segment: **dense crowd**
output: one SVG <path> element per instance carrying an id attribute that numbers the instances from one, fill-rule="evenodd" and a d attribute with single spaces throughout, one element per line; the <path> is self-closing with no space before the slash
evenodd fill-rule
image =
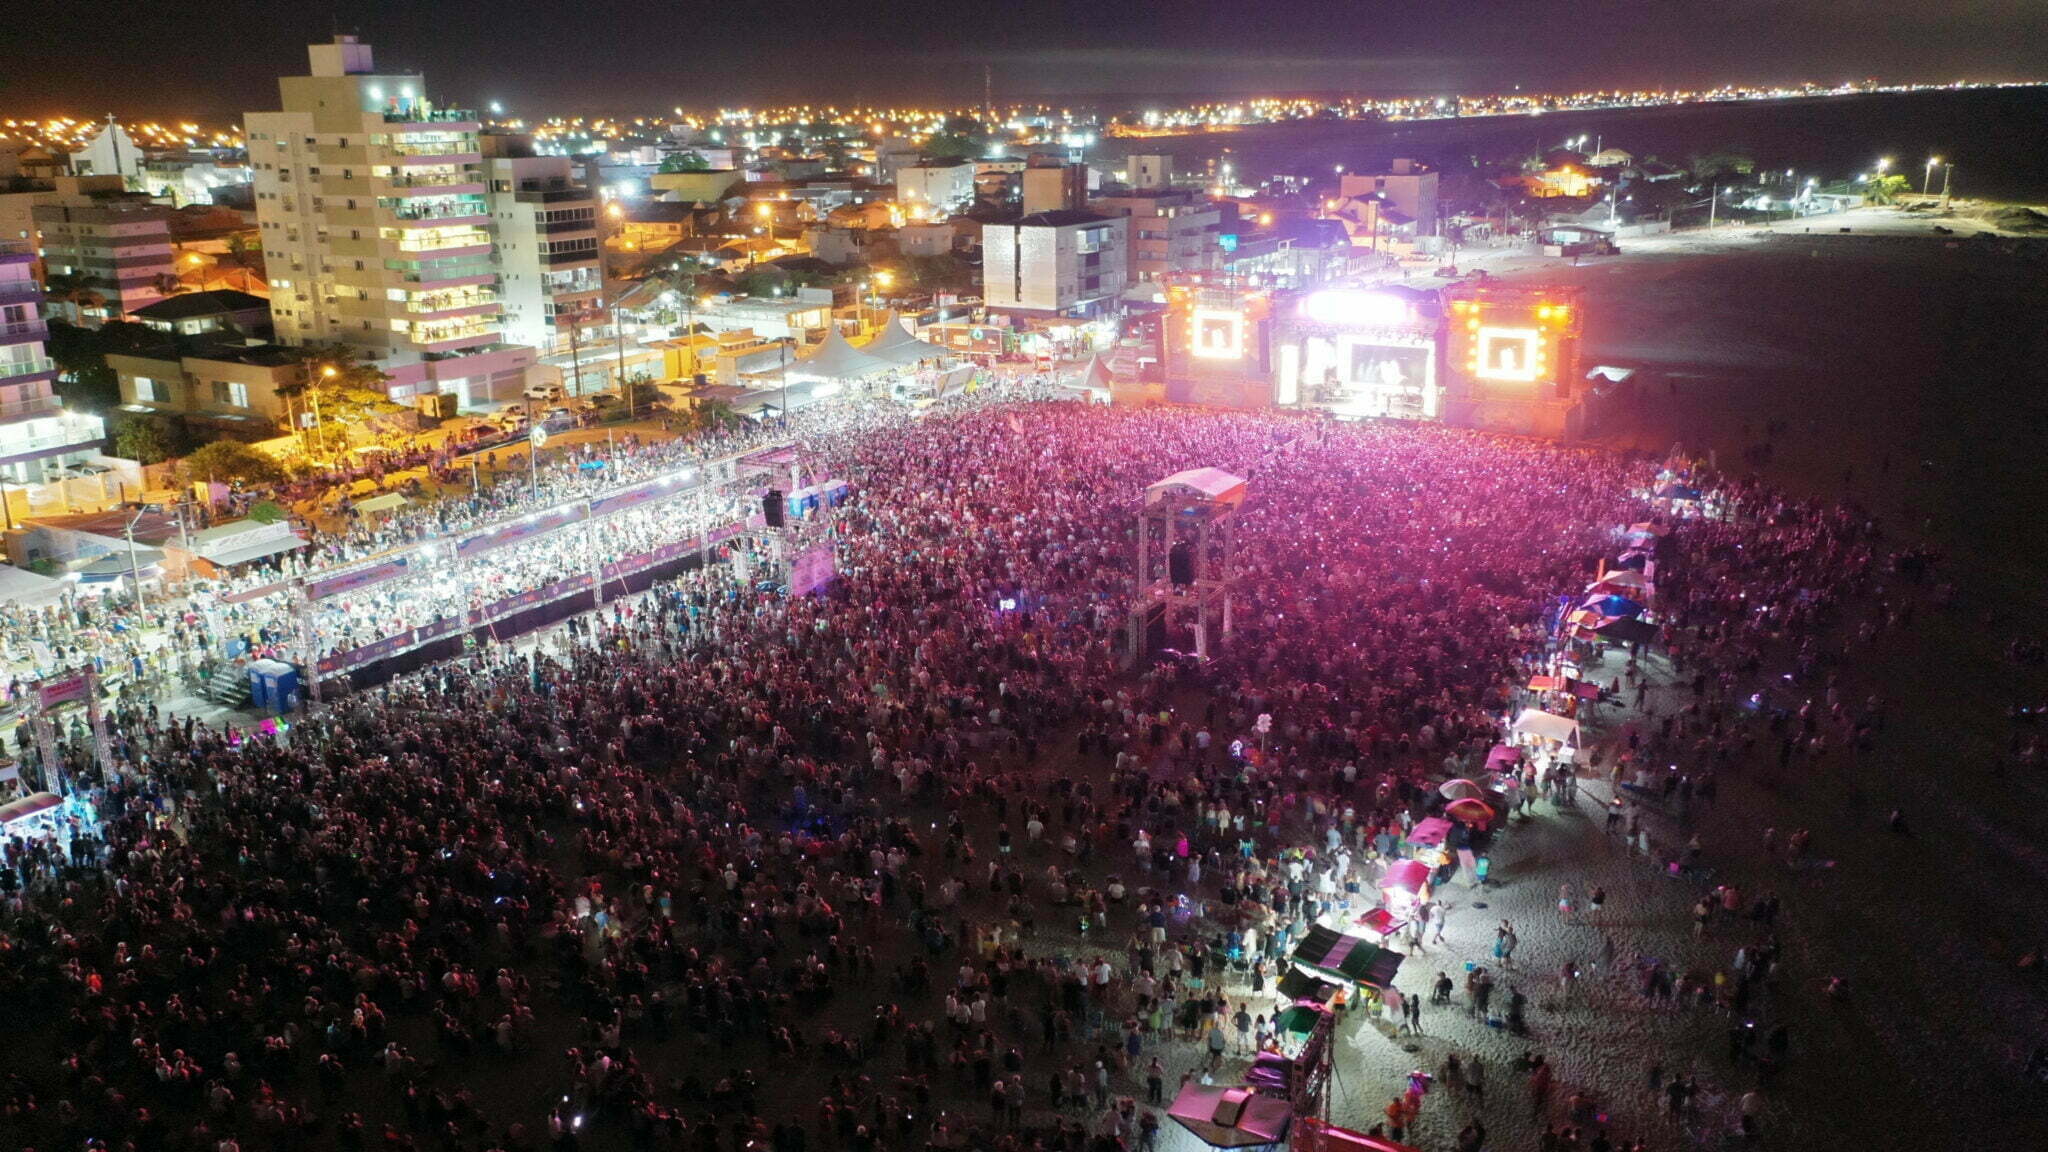
<path id="1" fill-rule="evenodd" d="M 0 994 L 20 1008 L 4 1101 L 9 1131 L 40 1149 L 689 1147 L 693 1148 L 1150 1147 L 1175 1087 L 1276 1039 L 1274 985 L 1292 943 L 1333 909 L 1359 909 L 1388 836 L 1440 802 L 1426 782 L 1485 756 L 1556 591 L 1574 589 L 1644 505 L 1632 495 L 1647 467 L 1610 454 L 1424 427 L 1340 425 L 1273 415 L 1016 403 L 809 430 L 805 444 L 858 494 L 837 516 L 837 581 L 821 596 L 767 594 L 721 563 L 572 623 L 570 636 L 522 653 L 496 646 L 351 698 L 278 734 L 225 733 L 136 704 L 115 716 L 118 774 L 100 778 L 74 745 L 72 776 L 91 783 L 102 834 L 9 848 Z M 1686 528 L 1671 613 L 1701 705 L 1652 740 L 1698 743 L 1697 769 L 1731 733 L 1736 678 L 1760 646 L 1868 577 L 1877 555 L 1861 520 L 1738 491 L 1727 524 Z M 1167 473 L 1197 465 L 1248 476 L 1236 632 L 1212 665 L 1117 666 L 1131 589 L 1136 494 Z M 1250 735 L 1260 713 L 1275 718 L 1269 743 Z"/>

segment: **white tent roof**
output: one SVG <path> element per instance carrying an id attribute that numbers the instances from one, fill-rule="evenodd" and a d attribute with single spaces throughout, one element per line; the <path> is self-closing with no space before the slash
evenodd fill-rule
<path id="1" fill-rule="evenodd" d="M 840 380 L 864 378 L 895 367 L 893 363 L 869 355 L 854 347 L 835 327 L 810 354 L 789 366 L 790 373 L 795 376 L 826 380 Z"/>
<path id="2" fill-rule="evenodd" d="M 920 339 L 913 335 L 892 309 L 885 317 L 877 334 L 857 351 L 893 364 L 907 364 L 922 360 L 935 358 L 948 354 L 944 347 Z"/>
<path id="3" fill-rule="evenodd" d="M 1573 743 L 1577 738 L 1578 724 L 1569 718 L 1548 713 L 1538 709 L 1526 708 L 1517 718 L 1511 727 L 1512 732 L 1531 734 L 1564 743 Z"/>
<path id="4" fill-rule="evenodd" d="M 1078 377 L 1069 382 L 1071 386 L 1105 391 L 1109 391 L 1113 384 L 1113 377 L 1099 354 L 1091 355 Z"/>
<path id="5" fill-rule="evenodd" d="M 0 602 L 34 606 L 51 603 L 60 598 L 63 590 L 63 582 L 8 564 L 0 564 Z"/>
<path id="6" fill-rule="evenodd" d="M 1150 504 L 1166 498 L 1192 494 L 1218 501 L 1242 503 L 1246 482 L 1244 478 L 1215 467 L 1204 467 L 1176 473 L 1147 487 L 1146 502 Z"/>

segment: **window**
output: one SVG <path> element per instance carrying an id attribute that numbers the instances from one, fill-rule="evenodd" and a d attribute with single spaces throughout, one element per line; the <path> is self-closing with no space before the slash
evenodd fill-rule
<path id="1" fill-rule="evenodd" d="M 138 376 L 133 378 L 136 400 L 142 402 L 167 403 L 170 398 L 167 383 L 149 377 Z"/>
<path id="2" fill-rule="evenodd" d="M 243 408 L 249 407 L 249 397 L 247 386 L 241 382 L 216 380 L 210 383 L 214 403 Z"/>

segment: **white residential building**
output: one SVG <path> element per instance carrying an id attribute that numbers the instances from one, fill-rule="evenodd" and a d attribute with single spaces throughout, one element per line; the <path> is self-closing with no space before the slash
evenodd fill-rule
<path id="1" fill-rule="evenodd" d="M 597 324 L 602 314 L 603 294 L 597 196 L 576 174 L 568 156 L 534 156 L 529 137 L 485 135 L 487 199 L 495 234 L 504 330 L 509 341 L 552 353 L 570 345 L 569 326 Z M 579 338 L 591 340 L 594 334 L 586 331 Z"/>
<path id="2" fill-rule="evenodd" d="M 247 113 L 246 135 L 278 339 L 286 344 L 342 342 L 389 375 L 394 400 L 435 393 L 453 394 L 463 409 L 517 397 L 536 358 L 532 348 L 507 341 L 476 113 L 438 107 L 427 99 L 420 75 L 375 73 L 371 48 L 348 35 L 310 47 L 311 75 L 280 78 L 282 111 Z"/>
<path id="3" fill-rule="evenodd" d="M 1012 223 L 986 224 L 982 228 L 984 304 L 992 310 L 1053 316 L 1091 316 L 1110 308 L 1128 283 L 1128 219 L 1072 209 L 1030 214 Z"/>
<path id="4" fill-rule="evenodd" d="M 898 170 L 896 178 L 897 200 L 907 211 L 915 207 L 927 207 L 942 215 L 971 205 L 975 197 L 976 166 L 972 162 L 958 161 L 905 166 Z"/>

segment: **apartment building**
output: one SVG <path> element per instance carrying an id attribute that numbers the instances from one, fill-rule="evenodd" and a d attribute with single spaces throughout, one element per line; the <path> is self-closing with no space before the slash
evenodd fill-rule
<path id="1" fill-rule="evenodd" d="M 98 417 L 67 412 L 53 390 L 57 369 L 45 350 L 46 329 L 41 313 L 43 292 L 34 276 L 35 253 L 25 244 L 0 242 L 0 483 L 33 485 L 60 478 L 60 469 L 88 461 L 98 454 L 106 435 L 103 423 Z"/>
<path id="2" fill-rule="evenodd" d="M 421 75 L 377 73 L 371 47 L 348 35 L 309 47 L 310 75 L 280 78 L 281 110 L 247 113 L 245 129 L 278 339 L 284 344 L 343 343 L 390 376 L 393 399 L 450 393 L 464 409 L 517 397 L 536 358 L 533 348 L 508 340 L 477 114 L 438 106 L 429 99 Z"/>
<path id="3" fill-rule="evenodd" d="M 91 193 L 58 197 L 31 207 L 32 226 L 39 239 L 47 280 L 62 287 L 49 302 L 50 316 L 73 323 L 96 327 L 159 301 L 176 281 L 169 208 L 139 196 L 122 193 Z"/>
<path id="4" fill-rule="evenodd" d="M 568 347 L 570 323 L 588 323 L 601 313 L 603 290 L 597 196 L 578 176 L 569 157 L 534 155 L 530 136 L 492 133 L 484 136 L 486 200 L 494 229 L 504 332 L 509 341 L 549 353 Z"/>
<path id="5" fill-rule="evenodd" d="M 1151 189 L 1095 198 L 1090 206 L 1101 213 L 1129 218 L 1129 280 L 1132 285 L 1163 284 L 1169 275 L 1208 271 L 1217 267 L 1220 254 L 1218 234 L 1223 212 L 1206 196 L 1193 190 Z"/>
<path id="6" fill-rule="evenodd" d="M 1349 199 L 1372 199 L 1390 206 L 1397 213 L 1414 222 L 1416 235 L 1437 235 L 1440 173 L 1412 159 L 1394 159 L 1388 169 L 1382 172 L 1351 172 L 1343 174 L 1340 180 L 1339 196 Z"/>
<path id="7" fill-rule="evenodd" d="M 1128 279 L 1128 219 L 1077 210 L 1061 210 L 1027 215 L 1013 222 L 985 224 L 982 229 L 984 300 L 990 310 L 1045 316 L 1093 316 L 1112 308 Z"/>

